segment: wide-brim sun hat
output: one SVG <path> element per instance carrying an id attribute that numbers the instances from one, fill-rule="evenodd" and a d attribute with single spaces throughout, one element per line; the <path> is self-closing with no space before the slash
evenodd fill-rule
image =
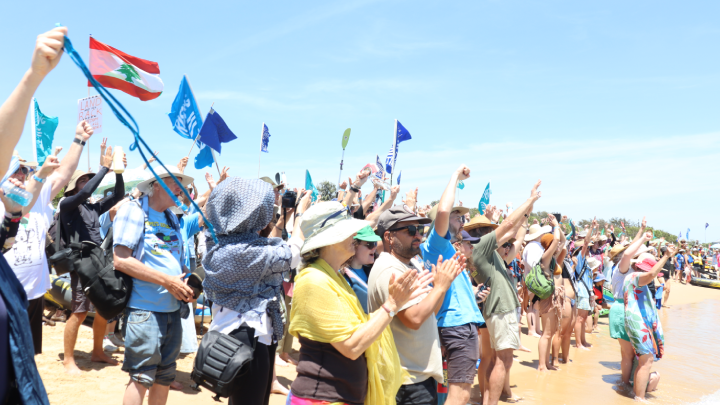
<path id="1" fill-rule="evenodd" d="M 71 191 L 75 190 L 77 185 L 78 180 L 83 176 L 88 175 L 90 176 L 88 180 L 95 176 L 95 173 L 82 171 L 83 170 L 76 170 L 73 174 L 64 192 L 64 195 L 68 195 Z"/>
<path id="2" fill-rule="evenodd" d="M 653 267 L 657 264 L 657 261 L 653 258 L 648 257 L 636 264 L 636 268 L 643 271 L 647 272 L 651 271 Z"/>
<path id="3" fill-rule="evenodd" d="M 588 257 L 586 260 L 586 262 L 590 270 L 594 270 L 599 267 L 602 263 L 598 260 L 593 257 Z"/>
<path id="4" fill-rule="evenodd" d="M 437 204 L 431 208 L 431 210 L 426 213 L 427 218 L 434 222 L 436 218 L 438 208 L 439 204 Z M 458 211 L 462 216 L 470 212 L 469 208 L 461 206 L 455 206 L 451 209 L 451 213 L 452 212 Z"/>
<path id="5" fill-rule="evenodd" d="M 353 218 L 349 216 L 347 208 L 342 204 L 338 202 L 323 202 L 315 205 L 304 212 L 300 226 L 302 232 L 305 236 L 305 240 L 301 250 L 301 255 L 319 248 L 336 244 L 344 241 L 357 233 L 367 226 L 370 226 L 370 222 Z"/>
<path id="6" fill-rule="evenodd" d="M 654 255 L 653 255 L 650 253 L 645 252 L 643 253 L 631 260 L 631 264 L 635 264 L 640 263 L 643 261 L 648 258 L 654 259 Z"/>
<path id="7" fill-rule="evenodd" d="M 477 215 L 468 222 L 468 223 L 464 225 L 463 229 L 468 232 L 474 229 L 484 227 L 489 227 L 493 229 L 497 229 L 499 225 L 493 223 L 484 215 Z"/>
<path id="8" fill-rule="evenodd" d="M 545 234 L 552 232 L 552 228 L 550 225 L 542 226 L 538 224 L 534 224 L 529 227 L 528 233 L 525 236 L 524 241 L 528 242 L 536 239 L 540 237 Z"/>
<path id="9" fill-rule="evenodd" d="M 162 166 L 159 166 L 154 169 L 160 179 L 161 180 L 170 176 L 170 172 L 180 181 L 181 185 L 185 188 L 194 181 L 193 177 L 183 173 L 175 166 L 167 166 L 169 171 L 165 170 Z M 145 180 L 140 183 L 136 186 L 141 193 L 148 194 L 150 190 L 150 185 L 157 179 L 149 169 L 145 173 Z"/>
<path id="10" fill-rule="evenodd" d="M 595 278 L 593 281 L 593 282 L 598 283 L 596 282 L 601 282 L 606 280 L 606 277 L 601 273 L 599 273 Z"/>
<path id="11" fill-rule="evenodd" d="M 599 238 L 600 241 L 604 242 L 608 240 L 608 237 L 604 235 L 600 235 Z"/>
<path id="12" fill-rule="evenodd" d="M 609 257 L 611 260 L 613 259 L 619 254 L 625 251 L 629 245 L 622 244 L 618 244 L 611 249 L 609 253 Z"/>

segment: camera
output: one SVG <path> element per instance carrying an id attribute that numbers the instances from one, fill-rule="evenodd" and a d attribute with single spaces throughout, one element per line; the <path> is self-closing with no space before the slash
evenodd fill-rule
<path id="1" fill-rule="evenodd" d="M 553 215 L 556 219 L 559 224 L 562 220 L 562 217 L 560 213 L 553 213 Z"/>
<path id="2" fill-rule="evenodd" d="M 288 190 L 283 194 L 282 199 L 282 208 L 294 208 L 296 204 L 297 200 L 297 192 L 296 192 L 292 190 Z"/>

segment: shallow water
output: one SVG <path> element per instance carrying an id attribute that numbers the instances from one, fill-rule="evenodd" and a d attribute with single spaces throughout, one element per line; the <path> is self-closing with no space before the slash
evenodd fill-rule
<path id="1" fill-rule="evenodd" d="M 653 371 L 660 372 L 661 380 L 657 391 L 647 394 L 646 399 L 652 404 L 720 404 L 720 356 L 719 349 L 720 323 L 717 315 L 720 311 L 720 301 L 706 300 L 699 303 L 675 306 L 661 311 L 660 318 L 664 329 L 666 342 L 664 358 L 653 365 Z M 562 370 L 540 374 L 529 368 L 537 366 L 537 362 L 515 362 L 513 368 L 527 369 L 511 381 L 515 394 L 525 397 L 524 404 L 579 404 L 586 405 L 635 404 L 631 392 L 616 385 L 620 379 L 620 355 L 619 344 L 609 337 L 607 318 L 600 318 L 600 332 L 588 340 L 594 345 L 590 351 L 579 351 L 572 348 L 570 355 L 572 362 L 561 366 Z"/>

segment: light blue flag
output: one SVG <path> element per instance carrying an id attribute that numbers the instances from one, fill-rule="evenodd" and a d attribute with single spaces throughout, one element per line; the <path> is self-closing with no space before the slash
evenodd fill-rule
<path id="1" fill-rule="evenodd" d="M 681 231 L 680 233 L 679 231 L 678 240 L 682 239 Z"/>
<path id="2" fill-rule="evenodd" d="M 479 211 L 481 215 L 483 215 L 486 208 L 490 201 L 491 190 L 490 189 L 490 183 L 488 183 L 486 187 L 479 203 Z"/>
<path id="3" fill-rule="evenodd" d="M 686 235 L 686 238 L 689 242 L 689 234 L 690 230 L 688 227 Z"/>
<path id="4" fill-rule="evenodd" d="M 178 133 L 182 137 L 193 140 L 197 137 L 203 124 L 203 121 L 186 77 L 183 76 L 180 87 L 172 106 L 171 111 L 168 115 L 173 126 L 174 131 Z"/>
<path id="5" fill-rule="evenodd" d="M 305 189 L 309 191 L 312 191 L 312 195 L 311 199 L 313 202 L 317 200 L 318 196 L 318 192 L 316 188 L 313 183 L 309 170 L 306 169 Z"/>
<path id="6" fill-rule="evenodd" d="M 270 134 L 267 126 L 263 122 L 263 131 L 261 137 L 261 152 L 263 152 L 268 153 L 268 149 L 269 139 L 271 135 Z"/>
<path id="7" fill-rule="evenodd" d="M 43 114 L 40 110 L 37 100 L 33 98 L 34 103 L 34 134 L 36 146 L 36 160 L 41 167 L 43 165 L 47 157 L 52 154 L 52 145 L 55 131 L 59 122 L 58 117 L 50 117 Z"/>
<path id="8" fill-rule="evenodd" d="M 461 190 L 464 189 L 465 186 L 463 181 L 462 180 L 458 182 L 457 188 Z"/>
<path id="9" fill-rule="evenodd" d="M 212 167 L 213 161 L 214 163 L 214 158 L 212 154 L 212 149 L 200 141 L 196 141 L 199 148 L 199 151 L 194 160 L 195 168 L 199 170 L 206 167 Z"/>
<path id="10" fill-rule="evenodd" d="M 397 179 L 397 184 L 398 186 L 400 185 L 401 177 L 401 172 L 402 174 L 401 170 L 400 172 Z"/>

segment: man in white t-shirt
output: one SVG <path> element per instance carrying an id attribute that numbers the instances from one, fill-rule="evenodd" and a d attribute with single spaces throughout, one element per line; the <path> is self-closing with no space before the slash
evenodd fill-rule
<path id="1" fill-rule="evenodd" d="M 82 142 L 74 142 L 60 164 L 55 156 L 48 156 L 40 170 L 36 174 L 22 165 L 11 177 L 23 182 L 40 182 L 43 188 L 23 210 L 23 215 L 14 244 L 4 255 L 24 289 L 28 300 L 28 316 L 36 355 L 42 352 L 42 319 L 44 307 L 44 294 L 51 286 L 47 257 L 45 252 L 47 232 L 53 220 L 53 209 L 49 202 L 66 186 L 77 167 L 83 149 L 82 145 L 93 133 L 92 127 L 83 121 L 76 128 L 76 139 L 82 139 Z"/>

